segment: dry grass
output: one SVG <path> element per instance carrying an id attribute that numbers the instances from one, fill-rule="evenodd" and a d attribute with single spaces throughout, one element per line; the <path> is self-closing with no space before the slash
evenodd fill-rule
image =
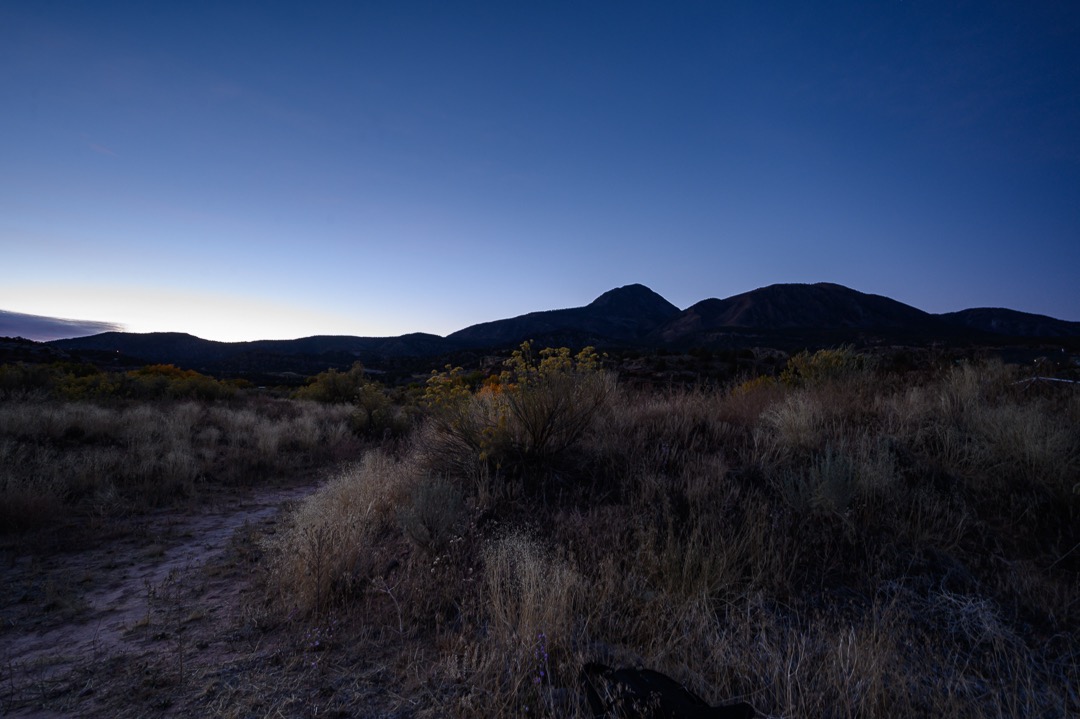
<path id="1" fill-rule="evenodd" d="M 356 443 L 348 427 L 350 409 L 303 402 L 260 400 L 245 404 L 213 404 L 195 401 L 100 405 L 88 402 L 45 402 L 8 401 L 0 405 L 0 532 L 30 529 L 61 521 L 74 513 L 104 516 L 148 506 L 158 506 L 192 496 L 202 484 L 257 484 L 355 451 Z"/>
<path id="2" fill-rule="evenodd" d="M 574 437 L 542 463 L 492 463 L 492 445 L 461 438 L 490 426 L 488 398 L 461 403 L 460 433 L 432 422 L 396 453 L 377 451 L 341 472 L 295 511 L 286 527 L 265 544 L 268 597 L 262 628 L 290 627 L 301 636 L 334 637 L 320 655 L 297 639 L 294 657 L 265 671 L 279 677 L 302 654 L 308 666 L 294 680 L 345 687 L 372 656 L 379 657 L 379 682 L 395 697 L 393 717 L 586 717 L 577 676 L 584 661 L 646 666 L 667 673 L 714 704 L 741 698 L 769 716 L 887 717 L 912 715 L 1062 717 L 1080 713 L 1080 491 L 1080 395 L 1068 384 L 1039 393 L 1025 391 L 1013 369 L 999 364 L 953 367 L 934 375 L 883 376 L 869 364 L 833 356 L 819 377 L 812 356 L 787 383 L 761 379 L 730 390 L 635 392 L 616 387 Z M 341 712 L 362 712 L 341 700 Z"/>
<path id="3" fill-rule="evenodd" d="M 554 554 L 535 540 L 520 532 L 514 532 L 491 542 L 483 552 L 484 581 L 480 590 L 482 598 L 472 619 L 487 630 L 473 642 L 461 644 L 460 658 L 452 664 L 457 677 L 468 689 L 445 709 L 468 716 L 546 715 L 568 716 L 566 702 L 551 690 L 552 686 L 572 682 L 580 666 L 580 657 L 574 652 L 585 589 L 583 579 L 570 562 Z"/>
<path id="4" fill-rule="evenodd" d="M 333 599 L 341 602 L 361 591 L 377 558 L 376 538 L 394 525 L 399 508 L 404 506 L 418 479 L 416 472 L 377 450 L 367 453 L 360 463 L 346 468 L 328 482 L 315 494 L 305 500 L 292 516 L 289 526 L 273 543 L 274 561 L 272 572 L 283 603 L 295 611 L 322 617 Z"/>
<path id="5" fill-rule="evenodd" d="M 442 465 L 429 443 L 455 439 L 423 434 L 404 459 L 376 471 L 402 517 L 423 493 L 403 491 L 402 473 L 438 474 L 437 491 L 466 497 L 442 552 L 421 551 L 425 542 L 399 543 L 403 531 L 386 518 L 364 536 L 371 553 L 398 546 L 401 570 L 372 580 L 365 596 L 339 597 L 342 606 L 370 606 L 396 575 L 395 612 L 367 613 L 366 626 L 398 623 L 396 635 L 422 644 L 428 695 L 418 706 L 456 716 L 583 716 L 576 676 L 584 660 L 642 664 L 667 672 L 715 703 L 742 697 L 774 716 L 884 717 L 928 712 L 962 716 L 1063 716 L 1077 710 L 1080 573 L 1077 526 L 1080 443 L 1075 396 L 1029 396 L 1017 390 L 1012 369 L 992 364 L 956 367 L 933 379 L 874 378 L 862 364 L 817 381 L 748 383 L 731 391 L 615 392 L 561 461 L 547 465 L 543 491 L 491 492 L 491 483 L 514 484 L 513 472 L 487 473 L 486 484 L 474 482 L 482 448 L 457 444 Z M 402 610 L 408 606 L 441 606 L 438 622 Z"/>

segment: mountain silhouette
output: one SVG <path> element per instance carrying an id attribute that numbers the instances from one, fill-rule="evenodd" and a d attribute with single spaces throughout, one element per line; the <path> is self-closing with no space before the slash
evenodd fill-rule
<path id="1" fill-rule="evenodd" d="M 837 284 L 818 283 L 814 284 L 776 284 L 723 299 L 707 299 L 693 305 L 655 331 L 655 337 L 667 343 L 707 338 L 713 331 L 734 329 L 823 331 L 864 330 L 941 333 L 945 325 L 936 316 L 883 296 L 863 293 Z"/>
<path id="2" fill-rule="evenodd" d="M 508 319 L 498 320 L 474 325 L 450 334 L 447 339 L 462 346 L 475 347 L 510 345 L 531 339 L 539 341 L 544 337 L 576 335 L 586 340 L 585 344 L 601 344 L 641 340 L 664 322 L 679 314 L 679 309 L 658 294 L 641 284 L 632 284 L 606 292 L 585 307 L 535 312 Z"/>
<path id="3" fill-rule="evenodd" d="M 389 337 L 317 336 L 295 339 L 228 343 L 206 340 L 187 334 L 106 332 L 90 336 L 51 341 L 49 345 L 63 350 L 105 353 L 127 362 L 170 363 L 202 371 L 236 374 L 265 373 L 314 373 L 330 367 L 343 368 L 358 360 L 369 366 L 392 364 L 402 368 L 456 353 L 506 350 L 530 339 L 543 346 L 594 346 L 605 348 L 771 347 L 790 350 L 854 344 L 996 343 L 1080 338 L 1080 324 L 1006 309 L 974 309 L 942 315 L 931 314 L 892 299 L 829 283 L 809 284 L 776 284 L 723 299 L 705 299 L 682 311 L 645 285 L 633 284 L 606 291 L 587 306 L 535 312 L 473 325 L 444 337 L 420 333 Z"/>
<path id="4" fill-rule="evenodd" d="M 978 330 L 989 333 L 1017 337 L 1080 337 L 1080 322 L 1071 322 L 1057 319 L 1043 315 L 1027 313 L 1003 308 L 974 308 L 965 310 L 937 315 L 946 323 Z"/>

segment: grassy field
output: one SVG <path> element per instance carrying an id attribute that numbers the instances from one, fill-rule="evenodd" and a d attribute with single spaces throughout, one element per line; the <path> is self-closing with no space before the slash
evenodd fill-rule
<path id="1" fill-rule="evenodd" d="M 0 406 L 0 506 L 9 536 L 46 531 L 56 516 L 107 516 L 198 495 L 203 485 L 257 484 L 267 477 L 322 470 L 327 479 L 271 529 L 248 532 L 234 550 L 247 557 L 245 608 L 223 631 L 246 631 L 251 651 L 211 663 L 188 658 L 188 682 L 163 686 L 174 712 L 212 716 L 339 716 L 585 717 L 578 675 L 585 661 L 652 668 L 672 676 L 715 705 L 741 699 L 768 716 L 875 717 L 942 715 L 961 717 L 1065 717 L 1080 712 L 1080 394 L 1075 384 L 1027 382 L 1019 369 L 990 361 L 887 373 L 868 358 L 844 349 L 794 357 L 783 374 L 712 389 L 634 390 L 621 385 L 595 355 L 521 348 L 498 375 L 478 381 L 450 368 L 433 376 L 410 426 L 384 442 L 361 437 L 378 404 L 365 384 L 362 405 L 283 399 L 102 403 L 11 398 Z"/>

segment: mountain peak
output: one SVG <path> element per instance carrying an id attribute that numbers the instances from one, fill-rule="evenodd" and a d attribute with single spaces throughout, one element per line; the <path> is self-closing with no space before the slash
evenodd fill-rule
<path id="1" fill-rule="evenodd" d="M 714 299 L 704 300 L 691 307 L 660 330 L 660 336 L 669 341 L 723 328 L 755 328 L 759 330 L 845 330 L 931 328 L 937 321 L 925 312 L 882 296 L 863 293 L 835 283 L 822 282 L 810 284 L 774 284 L 722 300 Z"/>
<path id="2" fill-rule="evenodd" d="M 679 308 L 669 302 L 660 295 L 644 285 L 635 283 L 612 289 L 597 297 L 588 307 L 608 312 L 640 314 L 644 313 L 666 317 L 673 316 L 679 312 Z"/>
<path id="3" fill-rule="evenodd" d="M 517 317 L 474 325 L 449 335 L 448 339 L 470 346 L 510 345 L 528 339 L 550 342 L 590 344 L 638 340 L 664 322 L 679 314 L 680 310 L 655 292 L 641 284 L 633 284 L 609 290 L 587 306 L 529 313 Z"/>

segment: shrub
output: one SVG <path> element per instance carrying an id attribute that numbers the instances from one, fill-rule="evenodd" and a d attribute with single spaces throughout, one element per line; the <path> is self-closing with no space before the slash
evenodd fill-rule
<path id="1" fill-rule="evenodd" d="M 111 387 L 113 391 L 134 399 L 190 399 L 210 401 L 230 398 L 236 394 L 236 387 L 191 370 L 184 370 L 168 364 L 147 365 L 149 366 L 128 372 L 118 384 L 90 383 L 90 387 L 96 386 L 102 389 Z M 83 392 L 88 389 L 84 383 Z"/>
<path id="2" fill-rule="evenodd" d="M 601 370 L 599 357 L 591 347 L 587 347 L 573 357 L 567 348 L 541 350 L 538 358 L 534 356 L 531 342 L 526 342 L 506 362 L 507 368 L 500 377 L 506 389 L 502 392 L 513 421 L 511 425 L 515 446 L 525 456 L 535 458 L 550 458 L 566 450 L 579 439 L 609 398 L 613 388 L 612 377 Z"/>
<path id="3" fill-rule="evenodd" d="M 488 381 L 475 393 L 471 391 L 460 368 L 447 367 L 444 372 L 432 372 L 424 398 L 430 415 L 456 466 L 490 462 L 500 466 L 510 459 L 530 463 L 548 461 L 563 453 L 579 440 L 608 400 L 614 387 L 613 378 L 600 368 L 600 358 L 591 347 L 573 356 L 568 348 L 547 348 L 535 354 L 531 342 L 526 342 L 506 361 L 504 372 Z"/>
<path id="4" fill-rule="evenodd" d="M 487 463 L 501 464 L 510 450 L 507 428 L 508 415 L 499 389 L 488 389 L 474 394 L 466 382 L 461 368 L 448 366 L 443 372 L 433 372 L 427 383 L 423 401 L 435 433 L 430 436 L 430 450 L 440 464 L 455 474 L 472 475 Z"/>
<path id="5" fill-rule="evenodd" d="M 326 403 L 351 403 L 356 401 L 358 394 L 373 383 L 366 377 L 364 366 L 356 361 L 349 370 L 342 372 L 335 369 L 329 369 L 308 379 L 305 387 L 296 390 L 294 397 L 298 399 L 306 399 Z"/>
<path id="6" fill-rule="evenodd" d="M 402 410 L 394 405 L 381 385 L 367 377 L 363 365 L 357 361 L 346 373 L 331 368 L 309 379 L 307 385 L 294 393 L 294 397 L 329 404 L 351 405 L 353 409 L 350 419 L 350 426 L 357 435 L 373 437 L 388 436 L 398 436 L 405 433 L 411 425 L 410 417 Z"/>
<path id="7" fill-rule="evenodd" d="M 861 375 L 871 368 L 872 364 L 868 356 L 856 353 L 850 346 L 834 349 L 823 349 L 812 353 L 804 351 L 791 357 L 780 376 L 781 381 L 791 386 L 816 385 L 852 379 Z"/>

